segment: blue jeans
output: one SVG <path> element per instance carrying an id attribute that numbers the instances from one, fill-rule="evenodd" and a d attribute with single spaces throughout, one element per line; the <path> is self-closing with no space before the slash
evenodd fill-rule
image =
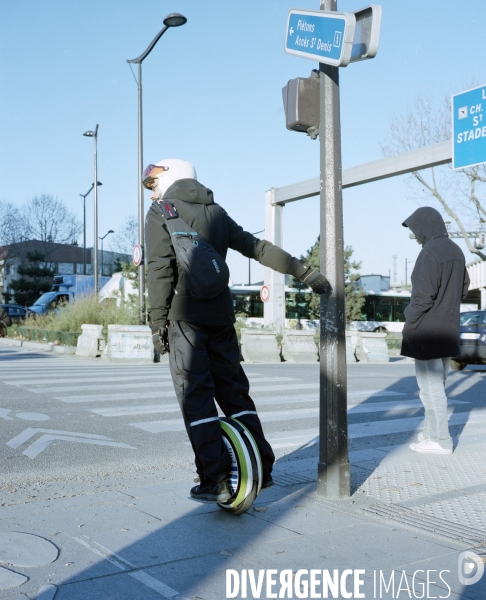
<path id="1" fill-rule="evenodd" d="M 419 394 L 425 410 L 425 418 L 423 428 L 423 434 L 425 439 L 430 439 L 440 444 L 442 448 L 452 449 L 452 440 L 449 432 L 447 406 L 447 398 L 445 390 L 445 383 L 447 376 L 450 362 L 450 358 L 437 358 L 439 359 L 421 360 L 415 360 L 415 366 L 417 382 L 420 392 Z"/>

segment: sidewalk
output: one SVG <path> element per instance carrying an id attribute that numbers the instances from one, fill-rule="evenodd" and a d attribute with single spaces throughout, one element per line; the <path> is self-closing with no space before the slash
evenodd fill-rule
<path id="1" fill-rule="evenodd" d="M 316 496 L 317 459 L 312 444 L 280 457 L 274 469 L 275 487 L 262 492 L 249 512 L 237 518 L 212 505 L 197 504 L 188 498 L 194 469 L 140 469 L 135 477 L 115 477 L 100 471 L 95 478 L 81 470 L 74 481 L 25 486 L 12 484 L 9 490 L 0 485 L 0 599 L 81 600 L 148 600 L 160 598 L 214 600 L 226 598 L 323 597 L 323 569 L 333 578 L 336 569 L 339 592 L 329 588 L 328 598 L 486 598 L 486 575 L 475 585 L 465 585 L 458 579 L 458 562 L 462 552 L 472 549 L 476 555 L 486 556 L 486 415 L 480 405 L 473 410 L 453 412 L 450 422 L 460 433 L 453 456 L 422 455 L 411 452 L 403 441 L 420 417 L 382 421 L 367 421 L 350 427 L 351 436 L 365 440 L 350 452 L 352 498 L 334 502 Z M 468 393 L 480 395 L 467 381 L 457 380 L 450 404 L 468 405 Z M 477 568 L 469 559 L 460 561 L 464 577 L 474 577 Z M 279 578 L 289 575 L 293 596 L 281 591 Z M 355 412 L 372 410 L 373 402 L 353 406 Z M 261 569 L 262 586 L 258 594 L 255 588 Z M 315 585 L 308 588 L 312 569 L 320 572 L 312 575 Z M 482 382 L 486 372 L 474 376 Z M 235 592 L 237 577 L 241 586 Z"/>
<path id="2" fill-rule="evenodd" d="M 481 599 L 486 598 L 486 576 L 476 585 L 464 586 L 458 580 L 458 557 L 465 549 L 473 549 L 478 555 L 486 554 L 486 526 L 481 529 L 463 513 L 461 524 L 443 507 L 454 504 L 460 494 L 467 493 L 467 505 L 485 508 L 485 449 L 472 447 L 459 448 L 452 457 L 421 456 L 406 452 L 386 456 L 369 479 L 369 468 L 373 468 L 371 456 L 352 466 L 353 497 L 349 500 L 329 501 L 316 497 L 314 481 L 315 467 L 308 459 L 276 465 L 274 487 L 261 493 L 251 511 L 237 518 L 214 506 L 199 504 L 187 499 L 193 473 L 167 473 L 142 474 L 137 482 L 103 480 L 95 492 L 92 482 L 81 483 L 77 489 L 47 491 L 55 499 L 42 501 L 18 497 L 15 505 L 3 505 L 0 512 L 0 531 L 33 534 L 51 542 L 60 551 L 55 561 L 49 553 L 50 543 L 38 548 L 38 538 L 24 536 L 25 545 L 18 552 L 18 564 L 31 566 L 9 566 L 10 570 L 30 578 L 25 584 L 0 592 L 0 599 L 37 598 L 63 600 L 100 600 L 180 598 L 211 600 L 226 598 L 226 570 L 234 569 L 241 577 L 244 570 L 276 569 L 275 582 L 283 570 L 319 569 L 317 597 L 322 597 L 322 569 L 332 570 L 363 569 L 361 596 L 353 594 L 353 575 L 348 577 L 346 586 L 352 598 L 437 597 Z M 266 594 L 267 575 L 260 595 L 252 595 L 249 579 L 246 597 L 278 597 Z M 473 457 L 481 469 L 463 469 Z M 450 477 L 463 477 L 450 489 Z M 280 583 L 269 590 L 278 594 Z M 0 558 L 5 561 L 5 550 L 0 549 Z"/>

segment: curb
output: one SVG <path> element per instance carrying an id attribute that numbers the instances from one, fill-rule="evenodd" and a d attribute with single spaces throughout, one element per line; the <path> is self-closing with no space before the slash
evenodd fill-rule
<path id="1" fill-rule="evenodd" d="M 22 347 L 27 349 L 40 350 L 47 352 L 53 351 L 58 354 L 69 355 L 73 355 L 76 351 L 77 347 L 73 346 L 64 346 L 47 343 L 28 341 L 6 338 L 0 338 L 0 345 L 5 346 L 9 346 Z"/>

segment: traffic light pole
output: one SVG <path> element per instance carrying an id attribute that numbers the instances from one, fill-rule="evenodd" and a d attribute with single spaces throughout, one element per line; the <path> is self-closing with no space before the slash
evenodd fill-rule
<path id="1" fill-rule="evenodd" d="M 348 452 L 347 395 L 345 336 L 345 301 L 343 216 L 342 201 L 342 177 L 339 78 L 338 68 L 320 63 L 320 126 L 319 131 L 320 149 L 320 268 L 332 286 L 332 293 L 321 296 L 320 337 L 320 394 L 319 455 L 317 492 L 320 497 L 339 498 L 349 497 L 351 491 Z M 337 0 L 321 0 L 320 10 L 337 11 Z"/>

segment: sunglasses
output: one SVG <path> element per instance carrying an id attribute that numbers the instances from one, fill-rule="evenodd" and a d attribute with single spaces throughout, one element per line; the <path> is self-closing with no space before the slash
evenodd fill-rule
<path id="1" fill-rule="evenodd" d="M 150 164 L 146 168 L 143 174 L 142 182 L 144 187 L 149 190 L 151 190 L 153 186 L 155 178 L 162 173 L 169 170 L 169 167 L 161 166 Z"/>

